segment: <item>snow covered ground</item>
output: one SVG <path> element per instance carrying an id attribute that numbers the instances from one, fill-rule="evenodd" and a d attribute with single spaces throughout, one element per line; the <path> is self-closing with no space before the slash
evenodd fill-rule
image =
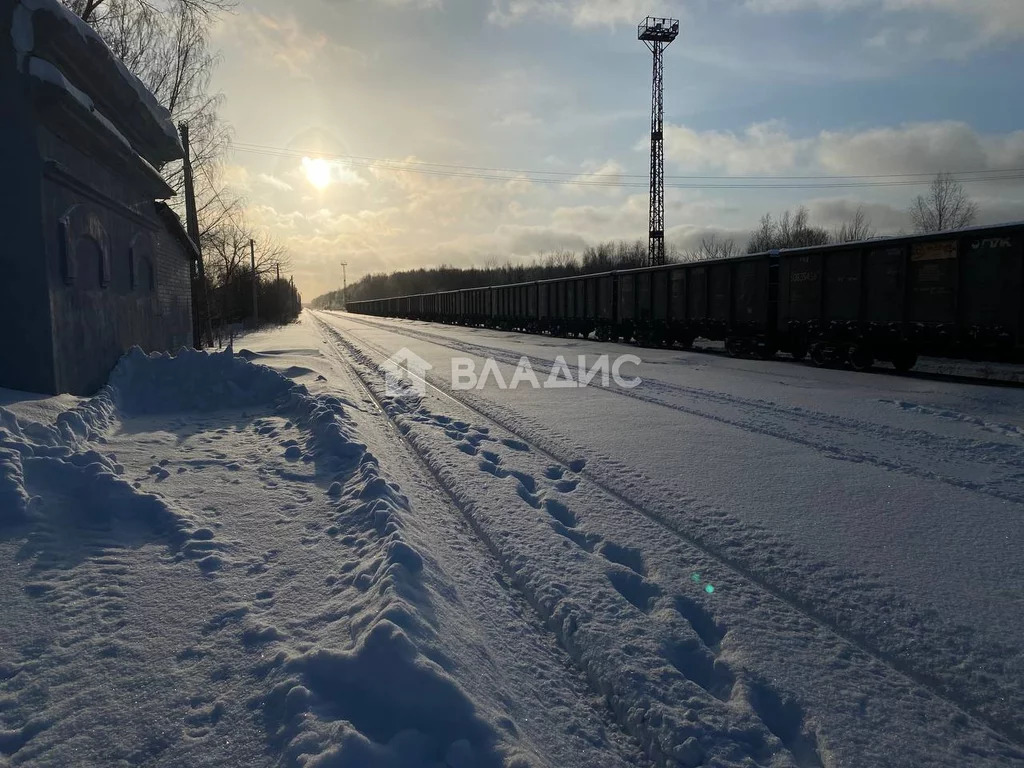
<path id="1" fill-rule="evenodd" d="M 298 324 L 241 338 L 236 355 L 127 356 L 95 399 L 0 394 L 0 765 L 323 766 L 993 766 L 1024 765 L 1024 391 L 415 323 L 307 311 Z M 634 389 L 453 389 L 451 358 L 490 359 L 507 382 L 525 355 L 543 382 L 555 356 L 636 354 L 644 361 L 623 371 L 644 381 Z M 429 363 L 425 389 L 388 387 L 379 366 L 402 348 Z"/>

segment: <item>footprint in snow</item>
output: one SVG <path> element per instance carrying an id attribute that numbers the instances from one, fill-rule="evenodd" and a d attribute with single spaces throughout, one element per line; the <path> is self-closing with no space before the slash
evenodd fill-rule
<path id="1" fill-rule="evenodd" d="M 610 541 L 604 541 L 597 550 L 608 561 L 627 567 L 639 576 L 645 576 L 647 572 L 646 565 L 642 553 L 637 549 L 616 544 Z"/>
<path id="2" fill-rule="evenodd" d="M 642 612 L 649 613 L 653 606 L 653 602 L 663 593 L 657 585 L 650 582 L 631 570 L 621 569 L 608 570 L 606 575 L 613 588 L 628 602 Z"/>
<path id="3" fill-rule="evenodd" d="M 148 474 L 154 476 L 157 481 L 163 480 L 169 477 L 171 475 L 167 470 L 160 466 L 154 465 L 149 469 Z"/>

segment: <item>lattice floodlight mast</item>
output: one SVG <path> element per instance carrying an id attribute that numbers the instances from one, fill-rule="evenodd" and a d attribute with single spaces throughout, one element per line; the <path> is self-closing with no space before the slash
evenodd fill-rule
<path id="1" fill-rule="evenodd" d="M 638 26 L 638 39 L 644 42 L 653 55 L 653 75 L 651 133 L 649 261 L 653 266 L 666 263 L 664 232 L 664 211 L 665 207 L 664 188 L 664 154 L 663 121 L 664 106 L 663 51 L 679 34 L 679 21 L 675 19 L 648 17 Z"/>

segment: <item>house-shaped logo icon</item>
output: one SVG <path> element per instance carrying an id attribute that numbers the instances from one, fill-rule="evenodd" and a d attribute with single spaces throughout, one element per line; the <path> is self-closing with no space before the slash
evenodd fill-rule
<path id="1" fill-rule="evenodd" d="M 422 396 L 426 393 L 426 374 L 434 367 L 426 361 L 407 348 L 402 348 L 381 364 L 380 368 L 385 375 L 386 392 L 387 396 L 407 396 L 411 394 Z"/>

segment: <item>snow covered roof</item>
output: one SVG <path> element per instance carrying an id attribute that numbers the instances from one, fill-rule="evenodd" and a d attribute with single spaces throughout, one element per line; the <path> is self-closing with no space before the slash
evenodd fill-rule
<path id="1" fill-rule="evenodd" d="M 29 77 L 39 84 L 37 98 L 43 99 L 51 124 L 66 123 L 63 116 L 71 116 L 72 125 L 88 125 L 93 141 L 92 145 L 127 161 L 129 165 L 149 181 L 152 195 L 163 198 L 172 197 L 175 193 L 153 166 L 135 150 L 131 143 L 110 120 L 97 110 L 91 98 L 68 81 L 57 67 L 43 59 L 31 55 L 26 62 L 25 69 Z M 49 94 L 46 89 L 53 89 Z M 63 117 L 56 117 L 58 113 Z"/>
<path id="2" fill-rule="evenodd" d="M 85 95 L 90 109 L 119 136 L 124 138 L 141 157 L 156 167 L 183 156 L 183 150 L 170 114 L 137 77 L 132 74 L 92 28 L 56 0 L 16 0 L 11 34 L 21 70 L 28 73 L 30 57 L 47 61 L 59 71 L 64 81 L 74 87 L 76 93 Z M 44 68 L 33 61 L 33 75 L 38 77 Z"/>

